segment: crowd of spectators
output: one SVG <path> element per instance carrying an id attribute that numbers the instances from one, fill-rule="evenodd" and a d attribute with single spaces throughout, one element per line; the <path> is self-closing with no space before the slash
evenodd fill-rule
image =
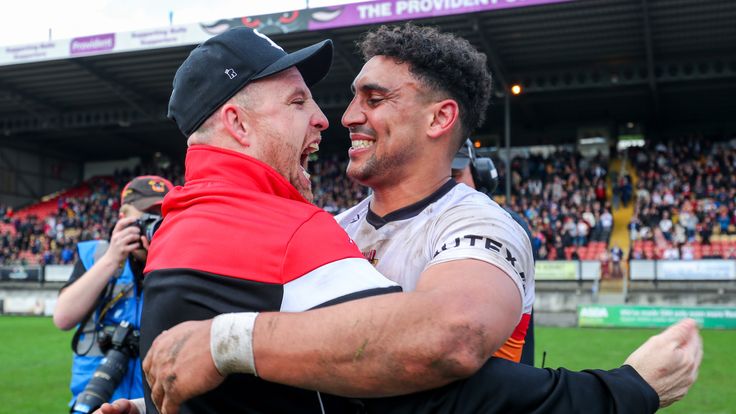
<path id="1" fill-rule="evenodd" d="M 658 144 L 651 148 L 632 150 L 630 156 L 637 169 L 638 179 L 635 195 L 636 199 L 635 212 L 629 227 L 632 244 L 631 258 L 669 259 L 736 258 L 736 140 L 720 142 L 697 136 Z"/>
<path id="2" fill-rule="evenodd" d="M 316 160 L 310 162 L 309 166 L 313 187 L 314 203 L 333 215 L 338 214 L 355 205 L 369 194 L 368 189 L 350 180 L 345 174 L 348 161 L 343 157 L 332 155 Z"/>
<path id="3" fill-rule="evenodd" d="M 183 182 L 183 173 L 180 165 L 173 165 L 137 167 L 134 171 L 126 170 L 117 171 L 112 177 L 93 178 L 71 191 L 64 192 L 55 199 L 55 206 L 40 218 L 37 214 L 20 215 L 10 207 L 0 206 L 0 264 L 72 264 L 76 259 L 76 244 L 81 241 L 96 239 L 107 239 L 118 215 L 121 188 L 133 177 L 142 174 L 152 174 L 161 175 L 171 179 L 175 184 Z"/>
<path id="4" fill-rule="evenodd" d="M 81 241 L 107 238 L 118 217 L 120 191 L 126 182 L 137 175 L 152 174 L 168 178 L 176 185 L 183 184 L 183 168 L 181 164 L 167 163 L 152 163 L 135 169 L 116 171 L 112 177 L 90 179 L 76 190 L 57 197 L 55 209 L 42 217 L 31 215 L 18 216 L 12 208 L 0 204 L 0 264 L 72 264 L 76 259 L 76 244 Z M 349 180 L 344 174 L 347 164 L 347 159 L 334 155 L 310 161 L 315 200 L 316 204 L 333 214 L 342 212 L 368 195 L 368 189 Z"/>
<path id="5" fill-rule="evenodd" d="M 561 152 L 548 157 L 533 156 L 513 159 L 514 189 L 510 207 L 521 213 L 531 226 L 534 246 L 540 252 L 540 259 L 559 259 L 570 258 L 572 246 L 583 246 L 591 242 L 607 243 L 613 223 L 610 206 L 606 200 L 605 181 L 607 160 L 601 157 L 586 159 L 575 153 Z M 89 180 L 86 184 L 91 190 L 83 195 L 58 197 L 56 211 L 43 218 L 33 216 L 14 218 L 12 209 L 0 208 L 4 224 L 0 225 L 0 234 L 2 238 L 1 263 L 70 264 L 75 260 L 75 245 L 80 241 L 107 237 L 117 217 L 120 189 L 131 177 L 142 174 L 155 174 L 170 178 L 176 185 L 183 182 L 183 171 L 179 163 L 165 166 L 149 166 L 130 171 L 120 171 L 110 178 Z M 369 190 L 345 177 L 347 159 L 336 155 L 328 155 L 310 162 L 315 204 L 335 215 L 354 205 L 369 194 Z"/>
<path id="6" fill-rule="evenodd" d="M 613 222 L 612 208 L 633 202 L 635 213 L 629 227 L 633 246 L 629 257 L 661 259 L 715 257 L 736 257 L 736 184 L 736 145 L 721 143 L 716 144 L 704 139 L 689 139 L 630 150 L 629 157 L 637 171 L 638 181 L 635 186 L 629 176 L 613 177 L 613 197 L 607 196 L 608 159 L 601 155 L 587 158 L 576 152 L 561 150 L 546 156 L 536 155 L 512 158 L 511 199 L 500 199 L 508 208 L 520 214 L 528 223 L 532 232 L 532 242 L 540 260 L 606 259 Z M 176 185 L 184 183 L 182 164 L 156 162 L 136 169 L 116 172 L 113 177 L 97 178 L 84 183 L 90 190 L 79 193 L 70 192 L 57 198 L 55 209 L 41 218 L 30 214 L 20 218 L 12 208 L 0 205 L 0 263 L 70 264 L 74 262 L 76 242 L 107 237 L 117 217 L 120 188 L 132 177 L 143 174 L 155 174 L 170 178 Z M 309 162 L 316 205 L 335 215 L 354 205 L 369 194 L 369 190 L 353 182 L 344 175 L 348 160 L 338 155 L 327 155 Z M 505 182 L 503 165 L 498 161 L 501 186 Z"/>
<path id="7" fill-rule="evenodd" d="M 528 223 L 532 232 L 532 242 L 540 260 L 560 260 L 576 258 L 577 248 L 591 244 L 605 248 L 612 232 L 613 220 L 611 205 L 607 197 L 606 186 L 608 159 L 600 155 L 590 158 L 583 157 L 579 152 L 559 151 L 545 157 L 538 155 L 512 158 L 511 197 L 505 205 L 521 215 Z M 603 253 L 600 249 L 595 249 L 590 255 Z M 503 166 L 498 169 L 503 175 Z M 505 180 L 502 174 L 499 181 Z"/>

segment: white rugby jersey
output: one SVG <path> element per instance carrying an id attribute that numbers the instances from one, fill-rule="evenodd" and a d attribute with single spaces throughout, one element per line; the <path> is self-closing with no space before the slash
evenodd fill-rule
<path id="1" fill-rule="evenodd" d="M 433 194 L 414 204 L 380 217 L 369 209 L 373 197 L 369 196 L 354 207 L 338 215 L 336 219 L 354 241 L 364 255 L 383 275 L 399 284 L 406 291 L 414 290 L 423 271 L 434 264 L 463 259 L 473 259 L 485 261 L 502 269 L 516 284 L 523 298 L 522 310 L 523 314 L 530 314 L 534 300 L 534 262 L 530 240 L 523 228 L 500 206 L 485 195 L 463 184 L 450 180 Z"/>

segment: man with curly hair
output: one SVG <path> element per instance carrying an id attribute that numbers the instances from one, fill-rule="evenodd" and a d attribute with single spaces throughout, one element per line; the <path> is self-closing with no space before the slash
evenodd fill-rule
<path id="1" fill-rule="evenodd" d="M 474 353 L 486 354 L 489 346 L 498 349 L 498 341 L 507 339 L 495 355 L 519 362 L 534 298 L 534 264 L 531 245 L 524 229 L 499 205 L 465 185 L 458 185 L 450 176 L 452 160 L 466 137 L 482 124 L 491 93 L 491 78 L 486 66 L 486 57 L 465 40 L 430 28 L 408 24 L 402 27 L 382 28 L 368 34 L 360 45 L 366 63 L 352 85 L 355 97 L 343 115 L 343 125 L 349 129 L 352 146 L 349 151 L 348 177 L 373 189 L 373 194 L 337 218 L 341 225 L 356 241 L 364 254 L 375 259 L 377 269 L 410 292 L 435 279 L 443 288 L 452 281 L 478 285 L 477 296 L 465 297 L 478 314 L 463 322 L 487 334 L 476 342 L 466 338 L 462 340 Z M 484 288 L 493 291 L 504 298 L 482 297 Z"/>
<path id="2" fill-rule="evenodd" d="M 262 312 L 219 315 L 213 320 L 186 322 L 161 333 L 148 351 L 144 366 L 153 401 L 165 413 L 176 413 L 183 402 L 219 386 L 224 379 L 219 363 L 227 362 L 227 374 L 258 376 L 261 380 L 348 397 L 359 397 L 356 410 L 379 413 L 434 412 L 651 412 L 680 398 L 690 386 L 699 361 L 699 337 L 692 321 L 681 323 L 643 345 L 621 368 L 609 371 L 541 370 L 492 356 L 518 327 L 534 274 L 530 242 L 521 228 L 496 204 L 483 195 L 450 179 L 451 161 L 466 136 L 481 123 L 490 94 L 491 81 L 485 65 L 485 57 L 464 40 L 430 29 L 408 25 L 395 28 L 382 28 L 368 35 L 361 47 L 367 62 L 352 84 L 355 96 L 341 120 L 351 133 L 349 176 L 374 190 L 373 195 L 337 218 L 366 257 L 386 276 L 401 285 L 405 292 L 380 295 L 299 313 Z M 248 389 L 230 390 L 245 399 L 275 398 L 271 395 L 250 395 Z M 294 406 L 290 412 L 314 412 L 313 408 Z M 660 352 L 677 346 L 684 350 Z"/>

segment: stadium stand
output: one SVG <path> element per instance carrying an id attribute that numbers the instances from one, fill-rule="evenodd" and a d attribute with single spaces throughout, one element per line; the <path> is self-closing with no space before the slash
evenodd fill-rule
<path id="1" fill-rule="evenodd" d="M 163 175 L 172 178 L 172 183 L 183 183 L 182 164 L 174 164 L 164 169 L 146 165 L 133 171 L 124 170 L 117 172 L 112 176 L 97 177 L 84 181 L 80 185 L 47 196 L 35 203 L 16 212 L 9 208 L 2 208 L 2 223 L 0 223 L 0 263 L 4 265 L 18 264 L 27 265 L 72 264 L 76 258 L 76 243 L 86 240 L 105 238 L 117 219 L 119 204 L 120 188 L 133 177 L 144 173 Z"/>
<path id="2" fill-rule="evenodd" d="M 630 235 L 633 242 L 631 256 L 636 259 L 681 259 L 685 260 L 719 258 L 736 258 L 736 188 L 732 185 L 736 180 L 736 141 L 728 141 L 699 137 L 689 137 L 643 148 L 632 151 L 639 179 L 636 193 L 636 206 L 634 215 L 629 225 Z"/>
<path id="3" fill-rule="evenodd" d="M 539 250 L 539 260 L 608 260 L 609 242 L 614 224 L 612 203 L 626 205 L 635 197 L 635 212 L 629 226 L 633 243 L 629 257 L 636 259 L 673 259 L 736 258 L 736 189 L 728 185 L 736 173 L 736 150 L 725 143 L 711 144 L 706 141 L 688 140 L 668 146 L 658 145 L 630 150 L 630 158 L 635 161 L 635 176 L 639 177 L 636 192 L 627 190 L 632 181 L 609 174 L 609 160 L 601 155 L 587 158 L 576 152 L 563 150 L 544 156 L 515 157 L 512 161 L 512 195 L 508 206 L 522 215 L 532 230 L 534 248 Z M 0 233 L 2 237 L 2 263 L 67 264 L 70 259 L 65 251 L 79 241 L 104 237 L 116 218 L 120 185 L 137 173 L 161 173 L 178 183 L 183 181 L 181 163 L 164 170 L 143 167 L 135 172 L 125 171 L 110 177 L 97 177 L 68 190 L 45 197 L 37 203 L 16 212 L 3 206 Z M 338 214 L 368 195 L 367 189 L 349 180 L 344 173 L 348 161 L 343 157 L 333 154 L 311 162 L 315 203 L 332 214 Z M 605 189 L 613 185 L 612 197 Z"/>
<path id="4" fill-rule="evenodd" d="M 534 155 L 527 158 L 519 157 L 512 159 L 511 169 L 512 197 L 507 206 L 522 215 L 532 230 L 534 248 L 538 250 L 540 260 L 598 259 L 606 250 L 613 226 L 610 201 L 605 191 L 607 175 L 608 160 L 599 154 L 589 159 L 576 152 L 559 151 L 545 157 Z"/>
<path id="5" fill-rule="evenodd" d="M 337 214 L 356 204 L 368 195 L 368 191 L 366 187 L 361 186 L 353 182 L 344 174 L 347 166 L 347 159 L 333 155 L 309 164 L 312 176 L 314 200 L 315 204 L 321 207 L 332 214 Z"/>

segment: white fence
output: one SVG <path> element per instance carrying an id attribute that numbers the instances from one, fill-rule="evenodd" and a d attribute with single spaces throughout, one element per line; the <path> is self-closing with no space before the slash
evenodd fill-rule
<path id="1" fill-rule="evenodd" d="M 706 260 L 630 260 L 629 265 L 629 275 L 631 280 L 658 280 L 687 281 L 719 281 L 736 280 L 736 260 Z M 575 281 L 590 280 L 599 280 L 601 276 L 601 263 L 597 261 L 571 261 L 537 261 L 535 280 L 553 280 L 558 281 L 571 280 Z"/>
<path id="2" fill-rule="evenodd" d="M 716 280 L 720 281 L 727 280 L 736 280 L 736 260 L 704 260 L 694 260 L 690 261 L 682 260 L 634 260 L 630 261 L 630 280 L 671 280 L 684 281 L 688 280 L 697 281 Z"/>
<path id="3" fill-rule="evenodd" d="M 630 260 L 629 265 L 630 280 L 676 280 L 681 281 L 694 280 L 736 280 L 736 260 Z M 536 280 L 573 281 L 592 281 L 599 280 L 601 276 L 601 263 L 597 261 L 540 261 L 536 261 Z M 0 282 L 24 282 L 40 284 L 49 282 L 62 283 L 67 281 L 73 269 L 73 265 L 64 265 L 30 266 L 14 265 L 16 266 L 0 266 Z"/>

